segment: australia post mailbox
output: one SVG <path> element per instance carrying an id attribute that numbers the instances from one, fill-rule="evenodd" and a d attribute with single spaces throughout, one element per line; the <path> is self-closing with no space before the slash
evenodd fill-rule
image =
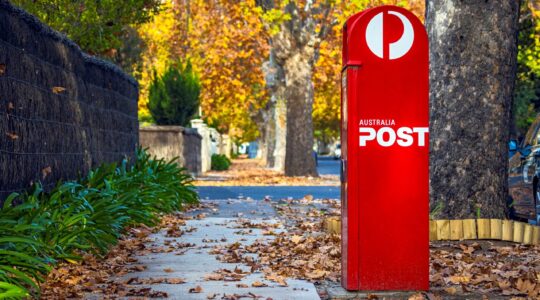
<path id="1" fill-rule="evenodd" d="M 428 46 L 427 35 L 423 25 L 414 14 L 402 8 L 391 6 L 383 6 L 366 10 L 351 17 L 344 26 L 343 35 L 342 104 L 342 285 L 349 290 L 427 290 L 429 285 L 429 151 Z"/>

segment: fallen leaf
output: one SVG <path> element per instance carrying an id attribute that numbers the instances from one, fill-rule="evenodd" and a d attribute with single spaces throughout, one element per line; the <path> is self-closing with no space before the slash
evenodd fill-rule
<path id="1" fill-rule="evenodd" d="M 165 268 L 163 271 L 167 273 L 172 273 L 175 271 L 173 269 L 169 268 Z"/>
<path id="2" fill-rule="evenodd" d="M 267 287 L 268 285 L 259 281 L 256 281 L 252 283 L 251 286 L 254 287 Z"/>
<path id="3" fill-rule="evenodd" d="M 41 171 L 42 175 L 42 179 L 45 179 L 48 175 L 52 173 L 52 169 L 51 166 L 48 166 L 44 168 Z"/>
<path id="4" fill-rule="evenodd" d="M 165 281 L 167 281 L 167 283 L 172 284 L 182 284 L 187 282 L 184 279 L 180 278 L 169 278 Z"/>
<path id="5" fill-rule="evenodd" d="M 306 272 L 306 276 L 311 279 L 319 279 L 326 275 L 327 272 L 323 270 L 318 269 L 311 272 L 307 273 Z"/>
<path id="6" fill-rule="evenodd" d="M 451 283 L 455 284 L 468 283 L 470 281 L 470 277 L 468 276 L 452 276 L 448 279 Z"/>
<path id="7" fill-rule="evenodd" d="M 298 235 L 294 235 L 291 237 L 291 241 L 296 244 L 298 244 L 303 238 L 302 236 Z"/>
<path id="8" fill-rule="evenodd" d="M 1 65 L 0 63 L 0 76 L 4 76 L 6 72 L 6 65 L 2 63 Z"/>
<path id="9" fill-rule="evenodd" d="M 416 293 L 416 294 L 412 295 L 407 299 L 409 300 L 423 300 L 425 299 L 423 295 L 420 293 Z"/>
<path id="10" fill-rule="evenodd" d="M 16 133 L 12 132 L 13 133 L 7 132 L 6 134 L 11 140 L 15 140 L 19 138 L 19 137 Z"/>
<path id="11" fill-rule="evenodd" d="M 240 283 L 236 285 L 236 287 L 241 288 L 246 288 L 250 287 L 246 284 L 245 284 Z"/>
<path id="12" fill-rule="evenodd" d="M 56 86 L 52 88 L 52 92 L 55 94 L 59 94 L 64 92 L 65 90 L 66 92 L 66 88 L 62 87 L 60 87 Z"/>
<path id="13" fill-rule="evenodd" d="M 224 275 L 217 273 L 212 273 L 204 276 L 204 279 L 207 281 L 219 281 L 224 279 Z"/>
<path id="14" fill-rule="evenodd" d="M 201 286 L 198 285 L 194 288 L 190 288 L 188 292 L 191 293 L 201 293 L 203 290 Z"/>
<path id="15" fill-rule="evenodd" d="M 452 295 L 456 294 L 458 290 L 457 289 L 456 287 L 449 287 L 444 289 L 447 293 Z"/>

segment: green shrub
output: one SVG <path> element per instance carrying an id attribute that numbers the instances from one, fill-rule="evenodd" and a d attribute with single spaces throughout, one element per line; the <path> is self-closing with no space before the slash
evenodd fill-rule
<path id="1" fill-rule="evenodd" d="M 199 79 L 194 72 L 190 63 L 184 64 L 179 62 L 170 65 L 161 77 L 154 75 L 154 78 L 149 87 L 149 100 L 148 107 L 153 118 L 158 125 L 173 125 L 188 126 L 189 122 L 197 112 L 199 104 L 199 98 L 201 87 Z"/>
<path id="2" fill-rule="evenodd" d="M 61 182 L 49 192 L 44 192 L 39 184 L 34 185 L 34 190 L 23 195 L 13 194 L 8 197 L 0 209 L 0 286 L 0 299 L 8 297 L 25 297 L 29 295 L 39 296 L 39 288 L 36 283 L 43 282 L 46 275 L 59 260 L 77 260 L 81 258 L 77 253 L 88 252 L 100 255 L 105 254 L 111 245 L 115 245 L 127 226 L 139 224 L 154 225 L 159 221 L 160 215 L 182 209 L 183 205 L 198 202 L 198 196 L 193 185 L 191 176 L 173 160 L 168 162 L 151 158 L 144 150 L 138 150 L 136 160 L 131 165 L 125 160 L 120 164 L 104 164 L 76 182 Z"/>
<path id="3" fill-rule="evenodd" d="M 231 162 L 225 155 L 221 154 L 213 154 L 211 158 L 211 169 L 214 170 L 220 171 L 224 170 L 228 170 L 231 164 Z"/>

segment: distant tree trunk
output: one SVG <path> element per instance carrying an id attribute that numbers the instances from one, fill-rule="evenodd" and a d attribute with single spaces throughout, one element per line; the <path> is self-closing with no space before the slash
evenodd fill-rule
<path id="1" fill-rule="evenodd" d="M 265 108 L 260 112 L 263 116 L 259 129 L 265 133 L 266 153 L 266 167 L 274 169 L 284 173 L 285 159 L 286 129 L 286 105 L 284 97 L 285 85 L 285 81 L 283 69 L 276 61 L 275 56 L 275 52 L 272 50 L 268 61 L 264 63 L 263 68 L 266 85 L 271 95 L 269 102 Z"/>
<path id="2" fill-rule="evenodd" d="M 519 1 L 459 0 L 426 0 L 426 24 L 430 41 L 430 78 L 431 122 L 430 134 L 431 142 L 430 173 L 431 211 L 439 209 L 438 218 L 469 218 L 474 216 L 501 218 L 506 216 L 508 152 L 508 145 L 513 89 L 516 70 L 517 40 Z"/>
<path id="3" fill-rule="evenodd" d="M 312 78 L 321 40 L 327 35 L 331 27 L 330 18 L 333 7 L 332 1 L 327 1 L 323 3 L 315 3 L 309 0 L 300 5 L 298 1 L 290 0 L 283 8 L 284 12 L 291 18 L 280 23 L 280 32 L 271 38 L 271 55 L 267 68 L 279 75 L 270 88 L 274 104 L 272 108 L 274 112 L 275 132 L 276 141 L 273 156 L 275 169 L 284 171 L 287 176 L 317 176 L 316 165 L 312 153 L 314 143 L 312 113 L 313 100 L 314 96 Z M 264 9 L 271 9 L 276 7 L 274 0 L 257 0 L 257 4 Z"/>

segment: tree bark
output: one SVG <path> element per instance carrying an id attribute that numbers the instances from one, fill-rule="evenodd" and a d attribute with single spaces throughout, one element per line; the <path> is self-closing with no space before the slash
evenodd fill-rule
<path id="1" fill-rule="evenodd" d="M 287 60 L 284 67 L 286 76 L 286 97 L 287 101 L 286 112 L 287 116 L 286 137 L 287 135 L 285 162 L 285 175 L 290 176 L 318 176 L 316 165 L 313 155 L 314 140 L 312 115 L 314 94 L 312 78 L 313 72 L 313 55 L 314 49 L 307 45 L 305 49 L 301 49 Z"/>
<path id="2" fill-rule="evenodd" d="M 264 132 L 266 148 L 266 167 L 282 172 L 284 172 L 286 133 L 286 107 L 284 91 L 285 89 L 285 81 L 283 69 L 276 61 L 274 50 L 271 50 L 269 60 L 263 64 L 266 86 L 269 90 L 271 96 L 268 104 L 261 112 L 263 117 L 259 127 L 262 132 Z"/>
<path id="3" fill-rule="evenodd" d="M 506 215 L 508 152 L 508 146 L 513 90 L 516 70 L 517 36 L 519 9 L 519 1 L 465 0 L 426 0 L 426 25 L 430 41 L 430 105 L 431 113 L 430 136 L 431 140 L 430 173 L 431 211 L 438 211 L 437 218 L 472 218 L 477 217 L 502 218 Z"/>

